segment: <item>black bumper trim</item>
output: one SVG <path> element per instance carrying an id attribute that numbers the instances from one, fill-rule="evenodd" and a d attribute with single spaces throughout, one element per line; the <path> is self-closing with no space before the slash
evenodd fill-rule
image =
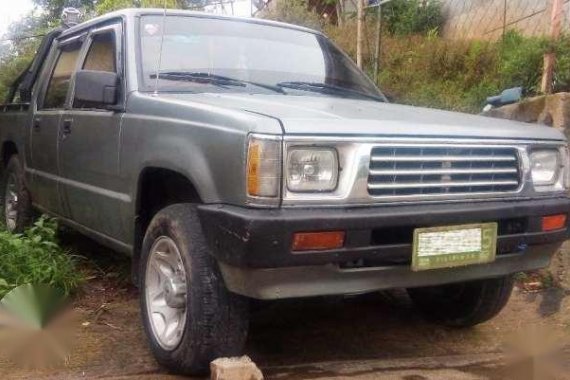
<path id="1" fill-rule="evenodd" d="M 304 297 L 347 294 L 358 294 L 396 288 L 408 288 L 429 286 L 499 277 L 522 271 L 534 270 L 548 266 L 551 257 L 558 249 L 562 243 L 528 247 L 525 255 L 511 254 L 502 256 L 492 263 L 453 268 L 413 272 L 409 266 L 398 266 L 367 268 L 344 270 L 333 264 L 317 266 L 306 266 L 258 269 L 234 267 L 221 263 L 220 267 L 227 287 L 232 292 L 256 299 L 278 299 Z"/>
<path id="2" fill-rule="evenodd" d="M 498 243 L 498 254 L 524 252 L 524 247 L 559 242 L 568 238 L 568 229 L 545 233 L 540 231 L 540 217 L 548 215 L 570 213 L 570 199 L 565 197 L 532 200 L 426 204 L 416 205 L 386 205 L 355 208 L 275 209 L 255 209 L 226 205 L 201 205 L 199 209 L 202 226 L 214 255 L 219 261 L 235 267 L 264 268 L 316 265 L 364 260 L 373 263 L 405 264 L 411 255 L 411 244 L 371 245 L 369 238 L 374 229 L 389 227 L 427 227 L 441 225 L 452 225 L 522 218 L 526 220 L 526 231 L 517 234 L 500 236 Z M 296 253 L 291 252 L 292 237 L 295 232 L 306 231 L 326 231 L 331 230 L 347 230 L 347 242 L 345 248 L 338 250 Z"/>

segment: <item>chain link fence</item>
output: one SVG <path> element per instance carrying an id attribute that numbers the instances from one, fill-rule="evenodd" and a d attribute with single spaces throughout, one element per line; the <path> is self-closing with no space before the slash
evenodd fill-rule
<path id="1" fill-rule="evenodd" d="M 441 35 L 447 38 L 460 39 L 478 39 L 495 40 L 502 37 L 508 30 L 515 30 L 526 36 L 548 36 L 551 30 L 552 20 L 552 8 L 555 0 L 442 0 L 442 8 L 445 20 Z M 570 0 L 563 0 L 560 17 L 562 33 L 570 31 Z"/>

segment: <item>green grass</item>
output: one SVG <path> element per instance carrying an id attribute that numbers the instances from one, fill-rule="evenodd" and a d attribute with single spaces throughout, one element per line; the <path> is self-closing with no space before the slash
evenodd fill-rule
<path id="1" fill-rule="evenodd" d="M 58 244 L 57 235 L 57 223 L 53 219 L 42 217 L 30 228 L 24 234 L 14 234 L 4 231 L 0 232 L 0 298 L 12 289 L 20 285 L 29 283 L 34 284 L 46 284 L 62 290 L 68 295 L 83 282 L 83 274 L 77 270 L 77 257 L 69 254 Z"/>

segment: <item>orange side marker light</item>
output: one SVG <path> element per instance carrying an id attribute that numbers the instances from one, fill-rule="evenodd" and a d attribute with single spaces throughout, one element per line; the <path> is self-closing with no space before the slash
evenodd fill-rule
<path id="1" fill-rule="evenodd" d="M 556 215 L 546 216 L 542 218 L 542 231 L 544 232 L 558 230 L 562 229 L 566 227 L 567 215 L 565 214 L 558 214 Z"/>
<path id="2" fill-rule="evenodd" d="M 345 238 L 345 231 L 332 231 L 328 232 L 305 232 L 295 233 L 293 239 L 293 245 L 292 250 L 297 252 L 304 251 L 309 251 L 328 250 L 341 248 L 344 246 Z"/>

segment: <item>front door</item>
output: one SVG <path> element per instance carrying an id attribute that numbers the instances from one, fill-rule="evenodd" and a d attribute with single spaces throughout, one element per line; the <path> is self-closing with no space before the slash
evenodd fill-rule
<path id="1" fill-rule="evenodd" d="M 76 101 L 72 101 L 71 108 L 64 113 L 59 134 L 59 160 L 61 175 L 61 185 L 64 191 L 72 220 L 92 230 L 118 240 L 125 236 L 119 210 L 129 204 L 130 199 L 124 192 L 124 184 L 119 175 L 119 156 L 120 130 L 123 113 L 90 104 L 80 104 Z M 123 65 L 120 57 L 121 25 L 117 24 L 104 27 L 91 32 L 86 42 L 84 57 L 79 67 L 83 70 L 117 72 L 121 73 Z"/>
<path id="2" fill-rule="evenodd" d="M 56 55 L 55 64 L 47 68 L 45 75 L 49 75 L 49 80 L 46 86 L 38 97 L 37 108 L 32 119 L 28 135 L 29 141 L 28 162 L 30 166 L 26 169 L 29 180 L 30 190 L 34 204 L 51 213 L 65 216 L 66 212 L 60 197 L 59 188 L 58 141 L 59 127 L 63 116 L 71 78 L 75 70 L 81 48 L 81 40 L 76 38 L 72 40 L 60 42 L 52 54 Z"/>

